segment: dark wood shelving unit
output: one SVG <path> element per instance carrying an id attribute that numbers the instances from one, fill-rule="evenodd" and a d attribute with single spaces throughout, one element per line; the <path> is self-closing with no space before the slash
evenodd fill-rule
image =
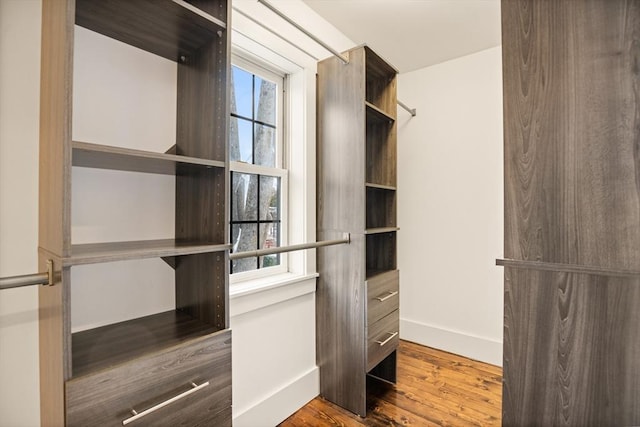
<path id="1" fill-rule="evenodd" d="M 154 425 L 231 425 L 231 337 L 228 306 L 228 157 L 227 148 L 230 46 L 230 8 L 227 0 L 43 0 L 40 168 L 40 264 L 51 258 L 58 261 L 58 284 L 40 289 L 41 417 L 42 425 L 91 426 L 120 424 L 134 407 L 142 410 L 178 394 L 193 381 L 209 382 L 212 387 L 192 398 L 171 404 L 172 411 L 162 410 L 144 420 Z M 175 146 L 162 153 L 71 140 L 74 32 L 77 25 L 177 63 L 177 97 Z M 175 176 L 175 222 L 172 239 L 166 239 L 72 244 L 71 186 L 76 167 Z M 71 269 L 79 265 L 162 257 L 175 271 L 175 309 L 72 333 L 71 305 L 80 303 L 72 298 Z M 146 209 L 132 215 L 151 215 Z M 134 276 L 129 286 L 137 286 Z"/>
<path id="2" fill-rule="evenodd" d="M 320 370 L 320 388 L 322 397 L 362 416 L 366 416 L 367 375 L 393 383 L 396 377 L 396 353 L 399 325 L 398 306 L 399 274 L 396 261 L 397 209 L 396 182 L 396 77 L 397 71 L 365 45 L 343 53 L 350 59 L 346 65 L 336 58 L 323 59 L 318 65 L 318 169 L 318 239 L 331 239 L 344 232 L 350 232 L 352 243 L 343 247 L 318 248 L 318 268 L 320 275 L 316 294 L 317 314 L 317 359 Z M 332 113 L 337 108 L 346 113 L 338 117 Z"/>

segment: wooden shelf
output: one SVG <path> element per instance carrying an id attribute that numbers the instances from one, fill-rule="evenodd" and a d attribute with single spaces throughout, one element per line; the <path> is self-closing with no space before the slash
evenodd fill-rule
<path id="1" fill-rule="evenodd" d="M 80 26 L 176 62 L 180 61 L 183 55 L 188 62 L 189 56 L 211 40 L 219 38 L 218 32 L 227 30 L 225 23 L 183 0 L 77 0 L 75 23 Z"/>
<path id="2" fill-rule="evenodd" d="M 395 122 L 395 118 L 373 104 L 365 100 L 365 104 L 368 117 L 372 117 L 378 120 L 394 123 Z"/>
<path id="3" fill-rule="evenodd" d="M 143 355 L 165 350 L 170 347 L 191 339 L 210 334 L 219 331 L 216 327 L 201 321 L 178 310 L 169 311 L 105 326 L 72 334 L 72 355 L 73 377 L 77 377 L 122 363 Z"/>
<path id="4" fill-rule="evenodd" d="M 84 244 L 72 245 L 72 255 L 62 260 L 63 267 L 67 266 L 100 263 L 134 259 L 177 256 L 222 251 L 230 249 L 231 245 L 208 242 L 178 241 L 174 239 L 162 239 L 160 240 L 151 240 Z"/>
<path id="5" fill-rule="evenodd" d="M 396 269 L 388 269 L 390 270 L 384 269 L 366 269 L 366 278 L 367 280 L 371 279 L 376 276 L 384 274 L 394 270 Z"/>
<path id="6" fill-rule="evenodd" d="M 385 190 L 396 191 L 396 187 L 394 186 L 379 184 L 377 184 L 368 182 L 364 185 L 368 188 L 372 188 Z"/>
<path id="7" fill-rule="evenodd" d="M 377 228 L 370 228 L 365 230 L 365 234 L 367 235 L 378 234 L 384 233 L 395 232 L 399 230 L 399 227 L 381 227 Z"/>
<path id="8" fill-rule="evenodd" d="M 171 154 L 159 153 L 83 142 L 72 141 L 72 166 L 117 170 L 170 175 L 175 175 L 178 165 L 209 168 L 213 167 L 224 168 L 226 164 L 222 161 L 210 160 Z"/>

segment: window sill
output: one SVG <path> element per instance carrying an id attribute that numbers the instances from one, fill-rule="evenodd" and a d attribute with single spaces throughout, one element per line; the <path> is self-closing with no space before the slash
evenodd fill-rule
<path id="1" fill-rule="evenodd" d="M 289 273 L 285 273 L 276 275 L 233 284 L 230 288 L 230 317 L 236 316 L 291 299 L 300 296 L 315 292 L 316 288 L 316 279 L 319 275 L 315 273 L 304 275 Z"/>

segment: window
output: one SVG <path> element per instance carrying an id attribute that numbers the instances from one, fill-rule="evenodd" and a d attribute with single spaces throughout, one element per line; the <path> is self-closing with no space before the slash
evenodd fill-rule
<path id="1" fill-rule="evenodd" d="M 231 179 L 230 184 L 230 238 L 233 253 L 280 246 L 286 243 L 286 214 L 287 172 L 284 166 L 282 102 L 283 102 L 284 77 L 254 64 L 234 57 L 231 76 L 230 124 L 229 139 Z M 231 274 L 267 269 L 273 273 L 286 270 L 286 255 L 275 254 L 261 257 L 252 257 L 231 261 Z"/>

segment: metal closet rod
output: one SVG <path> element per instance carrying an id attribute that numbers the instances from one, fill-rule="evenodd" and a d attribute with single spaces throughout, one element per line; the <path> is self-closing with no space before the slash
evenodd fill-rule
<path id="1" fill-rule="evenodd" d="M 308 249 L 313 249 L 321 247 L 342 244 L 350 244 L 350 234 L 345 232 L 343 239 L 329 240 L 307 243 L 263 249 L 233 253 L 229 255 L 229 259 L 233 260 L 251 257 L 256 257 L 282 253 Z"/>
<path id="2" fill-rule="evenodd" d="M 258 0 L 258 3 L 260 3 L 287 22 L 317 43 L 330 52 L 346 65 L 350 61 L 340 53 L 325 43 L 314 35 L 298 24 L 272 5 L 266 0 Z M 397 104 L 411 114 L 412 117 L 416 116 L 416 108 L 410 108 L 399 100 L 397 100 Z"/>
<path id="3" fill-rule="evenodd" d="M 35 285 L 46 285 L 53 286 L 54 282 L 53 264 L 53 260 L 47 260 L 47 272 L 25 275 L 0 278 L 0 290 Z"/>
<path id="4" fill-rule="evenodd" d="M 313 249 L 321 247 L 342 244 L 350 244 L 350 233 L 345 233 L 342 239 L 329 240 L 279 247 L 234 253 L 229 255 L 230 260 L 270 255 L 308 249 Z M 27 275 L 0 278 L 0 290 L 35 285 L 45 285 L 54 286 L 54 281 L 53 260 L 47 260 L 47 272 Z"/>

